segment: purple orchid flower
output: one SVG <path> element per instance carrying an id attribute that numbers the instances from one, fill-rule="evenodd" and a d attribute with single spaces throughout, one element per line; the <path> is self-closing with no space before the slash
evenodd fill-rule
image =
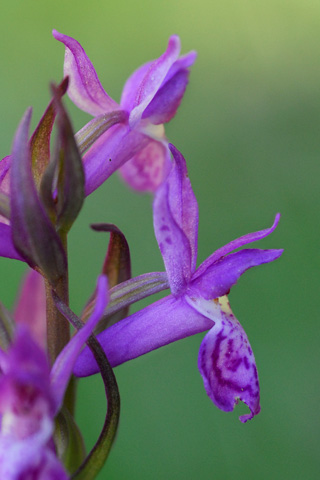
<path id="1" fill-rule="evenodd" d="M 110 363 L 114 367 L 169 343 L 209 329 L 201 344 L 198 363 L 207 393 L 217 407 L 224 411 L 232 411 L 240 399 L 250 408 L 251 413 L 240 417 L 241 422 L 245 422 L 260 412 L 259 395 L 259 385 L 254 356 L 245 332 L 232 313 L 226 295 L 242 274 L 249 268 L 273 261 L 282 254 L 282 250 L 247 249 L 234 253 L 230 253 L 238 248 L 267 236 L 276 228 L 280 215 L 278 214 L 271 228 L 246 235 L 231 242 L 216 251 L 196 269 L 198 220 L 198 207 L 187 172 L 185 160 L 175 147 L 170 146 L 174 159 L 173 167 L 167 179 L 157 190 L 154 200 L 154 224 L 156 237 L 163 257 L 171 290 L 171 294 L 105 330 L 97 337 L 104 349 Z M 97 372 L 98 368 L 90 351 L 86 348 L 80 355 L 76 363 L 74 373 L 78 376 L 87 376 Z"/>
<path id="2" fill-rule="evenodd" d="M 68 91 L 69 97 L 79 108 L 94 116 L 108 119 L 114 111 L 123 112 L 123 119 L 106 131 L 96 140 L 83 157 L 86 179 L 86 194 L 88 195 L 101 185 L 114 171 L 120 168 L 120 173 L 132 188 L 141 191 L 155 191 L 165 178 L 170 168 L 170 155 L 164 133 L 163 123 L 169 122 L 173 118 L 182 99 L 188 82 L 189 68 L 195 61 L 197 55 L 193 51 L 179 58 L 180 48 L 180 38 L 175 35 L 170 37 L 167 49 L 157 60 L 145 64 L 135 71 L 128 79 L 123 90 L 119 105 L 104 91 L 93 66 L 80 44 L 75 40 L 54 30 L 52 35 L 66 46 L 64 73 L 70 80 Z"/>
<path id="3" fill-rule="evenodd" d="M 107 289 L 107 281 L 105 276 L 101 276 L 98 280 L 97 289 L 97 299 L 94 310 L 87 323 L 76 334 L 59 354 L 51 370 L 49 366 L 47 356 L 44 350 L 34 338 L 29 328 L 33 318 L 33 310 L 25 310 L 26 319 L 18 324 L 15 340 L 7 352 L 0 350 L 0 412 L 2 416 L 0 434 L 0 478 L 8 480 L 19 480 L 23 478 L 34 478 L 46 480 L 64 480 L 69 478 L 62 465 L 56 456 L 55 449 L 52 438 L 54 426 L 54 419 L 60 409 L 66 388 L 68 384 L 78 354 L 99 320 L 107 303 L 106 295 Z M 17 309 L 18 313 L 26 303 L 26 296 L 27 292 L 34 294 L 34 287 L 38 289 L 39 296 L 42 297 L 42 285 L 38 281 L 40 277 L 36 278 L 36 273 L 32 271 L 22 292 L 21 303 Z M 40 313 L 42 309 L 42 302 L 35 308 Z M 15 316 L 20 317 L 20 312 Z"/>

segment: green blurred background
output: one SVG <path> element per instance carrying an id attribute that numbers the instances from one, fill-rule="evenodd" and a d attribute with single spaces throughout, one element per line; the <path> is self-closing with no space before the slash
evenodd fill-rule
<path id="1" fill-rule="evenodd" d="M 193 68 L 188 89 L 177 116 L 166 128 L 167 137 L 185 154 L 200 210 L 199 261 L 204 260 L 212 251 L 236 237 L 271 225 L 276 211 L 283 213 L 277 232 L 258 244 L 263 248 L 286 248 L 283 257 L 278 262 L 249 271 L 232 290 L 230 301 L 234 312 L 246 330 L 255 352 L 261 383 L 261 414 L 244 426 L 237 419 L 247 408 L 239 406 L 230 414 L 221 413 L 206 396 L 197 367 L 197 353 L 203 334 L 184 340 L 117 368 L 116 373 L 122 398 L 122 415 L 116 444 L 99 479 L 215 480 L 247 479 L 319 479 L 319 354 L 318 278 L 319 274 L 319 211 L 318 196 L 320 144 L 319 137 L 320 107 L 320 2 L 313 0 L 228 0 L 220 2 L 206 0 L 64 1 L 13 0 L 1 3 L 1 97 L 2 125 L 0 131 L 1 157 L 9 153 L 14 132 L 23 113 L 30 104 L 34 107 L 33 126 L 37 123 L 49 99 L 48 82 L 61 80 L 64 48 L 50 36 L 53 27 L 81 41 L 94 64 L 106 91 L 118 101 L 127 76 L 143 62 L 157 57 L 164 51 L 169 35 L 176 32 L 181 36 L 183 53 L 195 48 L 200 56 Z M 78 313 L 93 289 L 107 246 L 107 236 L 89 231 L 88 224 L 94 222 L 114 222 L 124 231 L 131 246 L 134 275 L 164 269 L 153 234 L 150 196 L 133 194 L 115 175 L 89 198 L 70 236 L 71 305 Z M 96 439 L 106 409 L 102 386 L 98 377 L 80 381 L 78 417 L 89 447 Z M 17 262 L 1 259 L 0 298 L 8 307 L 12 306 L 25 267 Z M 91 118 L 79 111 L 66 100 L 76 131 Z"/>

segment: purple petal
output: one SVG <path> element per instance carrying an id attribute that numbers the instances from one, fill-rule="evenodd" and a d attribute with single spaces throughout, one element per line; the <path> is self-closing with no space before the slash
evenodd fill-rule
<path id="1" fill-rule="evenodd" d="M 143 112 L 155 96 L 171 67 L 178 58 L 180 51 L 180 40 L 178 36 L 174 35 L 170 37 L 166 51 L 158 59 L 151 63 L 144 77 L 139 85 L 131 83 L 131 88 L 135 89 L 135 99 L 132 106 L 133 108 L 130 114 L 129 122 L 132 129 L 140 120 Z"/>
<path id="2" fill-rule="evenodd" d="M 281 256 L 283 250 L 274 250 L 246 249 L 227 256 L 208 267 L 202 275 L 192 280 L 188 290 L 188 295 L 192 296 L 201 297 L 208 299 L 215 299 L 228 293 L 230 289 L 237 281 L 240 276 L 249 268 L 273 261 Z"/>
<path id="3" fill-rule="evenodd" d="M 160 300 L 140 311 L 132 315 L 112 326 L 103 332 L 97 337 L 105 352 L 112 367 L 114 367 L 165 345 L 197 333 L 205 331 L 212 327 L 212 321 L 196 311 L 192 306 L 191 308 L 183 297 L 176 299 L 171 295 Z M 98 372 L 99 369 L 90 350 L 86 347 L 79 357 L 74 370 L 75 375 L 80 376 L 87 376 Z"/>
<path id="4" fill-rule="evenodd" d="M 25 260 L 16 249 L 13 243 L 12 237 L 11 228 L 8 224 L 0 223 L 0 256 L 3 257 L 20 260 L 21 261 L 25 261 Z"/>
<path id="5" fill-rule="evenodd" d="M 17 302 L 14 314 L 14 319 L 17 324 L 26 325 L 33 338 L 44 351 L 46 348 L 46 297 L 44 281 L 43 277 L 34 270 L 30 270 L 24 280 Z"/>
<path id="6" fill-rule="evenodd" d="M 120 168 L 119 172 L 123 179 L 128 183 L 131 188 L 141 192 L 153 192 L 162 184 L 169 172 L 171 164 L 169 151 L 162 143 L 152 140 L 150 140 L 146 147 L 143 148 Z"/>
<path id="7" fill-rule="evenodd" d="M 190 244 L 192 258 L 191 259 L 191 273 L 193 273 L 196 267 L 197 255 L 198 225 L 199 217 L 197 201 L 192 188 L 188 173 L 185 159 L 175 146 L 169 143 L 169 147 L 174 158 L 175 165 L 168 178 L 169 188 L 169 202 L 171 211 L 176 221 L 185 234 Z"/>
<path id="8" fill-rule="evenodd" d="M 153 206 L 154 228 L 156 237 L 164 262 L 172 294 L 176 296 L 180 295 L 187 285 L 191 277 L 191 251 L 190 244 L 187 237 L 176 221 L 171 211 L 169 201 L 169 185 L 167 181 L 159 187 L 155 194 Z"/>
<path id="9" fill-rule="evenodd" d="M 254 356 L 247 337 L 242 327 L 231 311 L 228 303 L 222 306 L 216 301 L 212 310 L 212 318 L 216 323 L 206 335 L 201 344 L 198 360 L 198 366 L 203 379 L 205 388 L 208 395 L 217 407 L 226 412 L 232 411 L 240 399 L 250 408 L 251 413 L 240 417 L 240 420 L 244 423 L 260 412 L 259 398 L 259 381 Z"/>
<path id="10" fill-rule="evenodd" d="M 146 135 L 133 131 L 126 125 L 120 124 L 112 127 L 101 136 L 89 149 L 83 157 L 85 174 L 86 187 L 86 195 L 88 195 L 96 189 L 127 161 L 146 146 L 150 140 Z"/>
<path id="11" fill-rule="evenodd" d="M 66 47 L 64 67 L 64 75 L 69 76 L 70 82 L 68 90 L 68 94 L 71 100 L 81 109 L 94 116 L 119 109 L 119 105 L 114 100 L 110 98 L 104 90 L 99 80 L 95 70 L 92 64 L 81 45 L 77 41 L 70 37 L 53 30 L 53 34 L 54 38 L 63 43 Z"/>
<path id="12" fill-rule="evenodd" d="M 263 230 L 248 234 L 241 237 L 230 242 L 224 246 L 217 250 L 202 263 L 195 273 L 194 279 L 202 275 L 208 267 L 224 256 L 236 249 L 245 245 L 261 239 L 267 236 L 273 232 L 277 226 L 279 222 L 280 218 L 280 214 L 278 213 L 275 218 L 273 225 L 268 229 Z"/>
<path id="13" fill-rule="evenodd" d="M 84 325 L 73 337 L 58 356 L 51 370 L 51 381 L 52 389 L 54 393 L 56 402 L 56 412 L 59 409 L 75 363 L 78 356 L 84 344 L 87 340 L 100 319 L 107 304 L 107 278 L 103 275 L 98 278 L 97 289 L 96 302 L 94 310 L 92 314 Z"/>
<path id="14" fill-rule="evenodd" d="M 161 86 L 162 87 L 174 77 L 179 71 L 188 69 L 191 65 L 192 66 L 195 61 L 197 57 L 197 53 L 194 51 L 190 51 L 189 53 L 184 55 L 177 59 L 177 60 L 172 66 L 166 76 Z"/>
<path id="15" fill-rule="evenodd" d="M 170 285 L 171 291 L 174 295 L 180 294 L 189 282 L 196 266 L 197 246 L 198 220 L 198 206 L 189 180 L 185 161 L 183 157 L 174 146 L 169 145 L 175 160 L 167 179 L 158 189 L 154 198 L 154 225 L 155 233 L 164 261 Z"/>
<path id="16" fill-rule="evenodd" d="M 160 88 L 153 99 L 144 111 L 142 115 L 142 119 L 148 119 L 153 124 L 160 124 L 169 122 L 174 117 L 183 97 L 186 88 L 188 83 L 189 73 L 188 69 L 180 71 Z"/>

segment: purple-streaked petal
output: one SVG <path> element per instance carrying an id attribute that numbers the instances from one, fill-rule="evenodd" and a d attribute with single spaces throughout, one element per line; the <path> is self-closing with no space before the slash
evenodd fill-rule
<path id="1" fill-rule="evenodd" d="M 3 257 L 14 259 L 22 261 L 26 261 L 25 260 L 16 249 L 13 243 L 12 236 L 11 228 L 8 224 L 0 223 L 0 256 Z"/>
<path id="2" fill-rule="evenodd" d="M 64 66 L 64 75 L 69 76 L 70 82 L 68 90 L 68 94 L 71 100 L 81 109 L 94 116 L 112 111 L 118 109 L 119 105 L 112 99 L 107 94 L 104 90 L 99 80 L 95 70 L 91 62 L 79 42 L 68 36 L 53 30 L 53 34 L 54 38 L 63 43 L 66 48 Z"/>
<path id="3" fill-rule="evenodd" d="M 171 291 L 174 296 L 179 296 L 187 286 L 191 276 L 191 251 L 190 244 L 187 237 L 182 229 L 177 223 L 170 208 L 169 199 L 169 190 L 170 186 L 167 180 L 157 190 L 154 198 L 153 207 L 154 228 L 155 234 L 165 266 L 170 286 Z"/>
<path id="4" fill-rule="evenodd" d="M 128 125 L 120 124 L 112 127 L 101 136 L 89 149 L 85 154 L 83 158 L 85 175 L 85 192 L 87 196 L 94 191 L 119 168 L 134 155 L 146 146 L 150 140 L 146 135 L 135 131 L 131 131 Z"/>
<path id="5" fill-rule="evenodd" d="M 33 267 L 38 266 L 53 285 L 65 274 L 66 264 L 66 258 L 64 249 L 61 241 L 56 232 L 39 199 L 35 186 L 31 170 L 31 155 L 28 140 L 28 133 L 31 116 L 31 109 L 29 109 L 24 116 L 17 130 L 13 144 L 12 154 L 11 177 L 11 224 L 13 241 L 16 248 Z"/>
<path id="6" fill-rule="evenodd" d="M 188 173 L 185 159 L 175 146 L 171 144 L 168 144 L 174 159 L 174 166 L 172 169 L 168 178 L 169 190 L 169 202 L 171 211 L 176 221 L 185 234 L 190 244 L 191 252 L 191 273 L 192 275 L 196 267 L 197 255 L 198 227 L 199 217 L 197 201 L 192 188 Z"/>
<path id="7" fill-rule="evenodd" d="M 208 267 L 224 256 L 236 249 L 241 247 L 247 244 L 261 239 L 269 235 L 274 231 L 278 224 L 280 219 L 280 214 L 278 213 L 275 217 L 274 223 L 270 228 L 263 230 L 247 234 L 230 242 L 224 246 L 218 249 L 201 264 L 195 273 L 194 279 L 202 275 Z"/>
<path id="8" fill-rule="evenodd" d="M 169 145 L 174 157 L 173 165 L 169 174 L 164 184 L 159 187 L 155 194 L 154 201 L 154 225 L 155 233 L 164 261 L 169 280 L 171 290 L 174 295 L 179 294 L 188 283 L 195 269 L 197 252 L 198 214 L 198 205 L 191 186 L 184 158 L 180 153 L 173 145 Z"/>
<path id="9" fill-rule="evenodd" d="M 78 356 L 84 344 L 87 340 L 100 319 L 107 304 L 107 278 L 103 275 L 98 278 L 97 287 L 96 303 L 93 313 L 85 324 L 73 337 L 58 356 L 51 370 L 51 382 L 52 390 L 55 396 L 56 406 L 56 412 L 59 409 L 75 363 Z"/>
<path id="10" fill-rule="evenodd" d="M 276 250 L 244 249 L 244 250 L 228 255 L 210 266 L 206 270 L 202 275 L 192 280 L 188 288 L 188 294 L 192 297 L 202 297 L 206 299 L 215 299 L 228 293 L 230 289 L 237 281 L 240 276 L 249 268 L 273 261 L 280 257 L 284 250 Z"/>
<path id="11" fill-rule="evenodd" d="M 160 88 L 153 99 L 144 111 L 142 115 L 142 119 L 148 119 L 153 124 L 160 124 L 169 122 L 174 117 L 183 97 L 186 88 L 188 83 L 189 74 L 189 70 L 181 70 Z"/>
<path id="12" fill-rule="evenodd" d="M 170 37 L 166 51 L 158 59 L 151 63 L 144 77 L 139 85 L 132 85 L 132 87 L 136 92 L 134 101 L 132 105 L 132 110 L 130 114 L 129 121 L 131 128 L 132 128 L 139 122 L 144 111 L 156 94 L 170 69 L 179 56 L 180 50 L 180 39 L 176 34 Z"/>
<path id="13" fill-rule="evenodd" d="M 17 302 L 14 314 L 14 319 L 17 324 L 26 325 L 33 338 L 44 351 L 46 347 L 46 297 L 44 281 L 43 277 L 34 270 L 30 270 L 24 279 L 20 293 Z"/>
<path id="14" fill-rule="evenodd" d="M 239 400 L 245 403 L 252 413 L 238 417 L 244 423 L 260 412 L 259 395 L 259 381 L 253 353 L 246 334 L 239 322 L 233 314 L 227 301 L 222 305 L 217 301 L 211 303 L 212 318 L 215 324 L 204 338 L 201 344 L 198 360 L 198 366 L 203 379 L 206 392 L 216 406 L 226 412 L 232 411 Z"/>
<path id="15" fill-rule="evenodd" d="M 112 326 L 100 334 L 97 338 L 102 346 L 112 367 L 114 367 L 165 345 L 197 333 L 205 331 L 212 327 L 213 322 L 191 307 L 183 297 L 176 299 L 172 295 L 160 300 L 140 311 L 132 315 Z M 98 372 L 99 369 L 90 350 L 86 347 L 77 360 L 74 371 L 75 375 L 80 376 L 87 376 Z"/>
<path id="16" fill-rule="evenodd" d="M 171 164 L 169 151 L 163 144 L 154 140 L 150 140 L 146 147 L 142 149 L 128 161 L 119 169 L 119 173 L 129 186 L 135 190 L 142 192 L 154 192 L 162 184 L 169 172 Z"/>

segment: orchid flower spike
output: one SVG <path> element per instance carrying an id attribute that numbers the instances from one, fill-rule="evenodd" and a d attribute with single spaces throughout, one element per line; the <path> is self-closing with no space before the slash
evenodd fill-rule
<path id="1" fill-rule="evenodd" d="M 246 235 L 231 242 L 216 251 L 196 269 L 198 222 L 198 207 L 187 172 L 185 160 L 176 147 L 170 146 L 174 161 L 170 174 L 156 192 L 154 200 L 154 225 L 156 237 L 163 257 L 171 290 L 171 294 L 123 320 L 104 331 L 97 337 L 113 367 L 172 342 L 209 329 L 201 344 L 198 361 L 199 370 L 203 378 L 206 392 L 217 407 L 226 412 L 232 411 L 239 400 L 246 403 L 251 413 L 240 417 L 241 422 L 245 422 L 260 412 L 258 376 L 254 357 L 246 333 L 232 312 L 226 295 L 242 274 L 249 268 L 273 261 L 282 254 L 282 250 L 245 249 L 234 253 L 230 253 L 238 248 L 267 236 L 277 227 L 280 215 L 278 214 L 271 228 Z M 87 376 L 97 372 L 98 368 L 90 351 L 86 347 L 77 360 L 74 372 L 77 376 Z"/>
<path id="2" fill-rule="evenodd" d="M 157 59 L 141 66 L 127 79 L 119 105 L 104 91 L 93 66 L 80 44 L 74 39 L 53 30 L 53 36 L 66 46 L 64 69 L 64 73 L 70 80 L 68 95 L 79 108 L 96 117 L 78 133 L 79 149 L 83 141 L 88 147 L 92 142 L 86 143 L 87 132 L 97 132 L 98 137 L 83 157 L 86 179 L 86 195 L 90 194 L 97 188 L 116 170 L 120 168 L 120 173 L 130 186 L 139 191 L 155 191 L 165 178 L 170 168 L 170 155 L 163 125 L 173 118 L 182 99 L 188 82 L 189 68 L 196 60 L 196 53 L 193 51 L 179 58 L 180 48 L 180 39 L 176 34 L 170 37 L 166 51 Z"/>
<path id="3" fill-rule="evenodd" d="M 28 305 L 26 295 L 32 286 L 36 288 L 40 296 L 43 285 L 39 281 L 41 277 L 36 277 L 36 273 L 32 271 L 23 290 L 16 313 L 17 326 L 15 339 L 7 351 L 0 350 L 0 413 L 2 417 L 0 432 L 0 479 L 15 480 L 33 478 L 51 480 L 67 480 L 69 477 L 57 456 L 53 440 L 54 420 L 61 407 L 63 398 L 72 373 L 75 362 L 83 345 L 87 340 L 100 318 L 107 303 L 107 281 L 105 276 L 98 277 L 97 292 L 95 307 L 87 322 L 73 337 L 60 353 L 51 370 L 48 361 L 46 352 L 41 345 L 42 339 L 36 338 L 30 327 L 33 312 L 25 310 L 26 319 L 21 320 L 21 308 Z M 42 303 L 39 307 L 39 313 L 43 308 Z"/>

